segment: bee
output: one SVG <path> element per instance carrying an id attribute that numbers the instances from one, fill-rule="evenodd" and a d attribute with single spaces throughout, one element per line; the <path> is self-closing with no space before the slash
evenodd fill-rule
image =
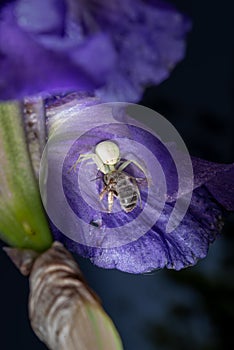
<path id="1" fill-rule="evenodd" d="M 137 205 L 139 200 L 141 205 L 141 198 L 140 193 L 137 182 L 137 178 L 131 176 L 123 171 L 130 163 L 134 164 L 145 174 L 145 170 L 137 161 L 133 160 L 127 160 L 123 162 L 117 167 L 120 162 L 120 151 L 118 145 L 111 141 L 107 140 L 101 142 L 96 145 L 95 149 L 95 153 L 81 154 L 70 170 L 75 169 L 78 164 L 83 161 L 91 159 L 97 166 L 97 169 L 101 171 L 104 175 L 104 181 L 105 187 L 101 192 L 99 196 L 101 201 L 107 193 L 108 195 L 108 212 L 110 213 L 112 210 L 114 200 L 114 196 L 118 198 L 122 209 L 127 213 L 132 211 Z"/>
<path id="2" fill-rule="evenodd" d="M 122 209 L 127 213 L 131 212 L 137 205 L 139 199 L 141 205 L 141 198 L 139 189 L 137 183 L 136 179 L 125 172 L 117 170 L 114 170 L 104 175 L 104 180 L 105 186 L 99 197 L 101 201 L 105 195 L 108 194 L 108 212 L 111 213 L 113 205 L 114 197 L 118 198 Z"/>

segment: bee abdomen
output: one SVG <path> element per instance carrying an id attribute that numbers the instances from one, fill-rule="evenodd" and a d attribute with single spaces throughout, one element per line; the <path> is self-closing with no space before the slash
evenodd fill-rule
<path id="1" fill-rule="evenodd" d="M 133 210 L 136 206 L 138 200 L 138 196 L 136 191 L 132 184 L 128 184 L 127 186 L 120 186 L 118 193 L 119 195 L 119 200 L 122 208 L 127 212 L 129 212 Z"/>
<path id="2" fill-rule="evenodd" d="M 122 209 L 126 212 L 129 212 L 133 210 L 137 205 L 139 198 L 139 194 L 137 185 L 133 178 L 127 174 L 123 172 L 118 172 L 117 170 L 105 175 L 104 181 L 107 186 L 109 186 L 109 187 L 111 191 L 116 193 L 116 198 L 117 196 Z"/>

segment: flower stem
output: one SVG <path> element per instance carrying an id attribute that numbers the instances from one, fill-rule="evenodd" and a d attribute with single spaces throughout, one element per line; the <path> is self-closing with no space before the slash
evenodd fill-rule
<path id="1" fill-rule="evenodd" d="M 43 251 L 51 246 L 52 239 L 46 217 L 41 203 L 38 184 L 35 179 L 26 142 L 23 125 L 23 111 L 20 104 L 16 102 L 14 103 L 4 103 L 0 104 L 0 219 L 0 238 L 10 245 L 15 247 L 32 249 L 38 251 Z"/>

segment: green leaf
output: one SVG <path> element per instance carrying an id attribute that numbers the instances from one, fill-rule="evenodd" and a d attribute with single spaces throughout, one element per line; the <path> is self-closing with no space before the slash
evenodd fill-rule
<path id="1" fill-rule="evenodd" d="M 10 245 L 15 247 L 32 249 L 38 251 L 43 251 L 51 246 L 52 239 L 45 214 L 41 203 L 38 184 L 35 179 L 25 139 L 22 117 L 22 111 L 19 103 L 2 103 L 0 106 L 0 238 Z"/>

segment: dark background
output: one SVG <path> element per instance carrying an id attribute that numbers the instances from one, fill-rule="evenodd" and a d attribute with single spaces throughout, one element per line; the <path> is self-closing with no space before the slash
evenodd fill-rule
<path id="1" fill-rule="evenodd" d="M 104 307 L 113 319 L 122 337 L 126 350 L 219 350 L 234 349 L 233 327 L 234 323 L 234 281 L 233 277 L 234 267 L 234 219 L 231 215 L 226 224 L 222 234 L 211 247 L 207 258 L 200 262 L 194 267 L 178 272 L 165 270 L 146 275 L 137 276 L 110 270 L 105 270 L 95 267 L 87 260 L 78 258 L 81 268 L 90 284 L 103 300 Z M 175 3 L 180 10 L 190 15 L 193 21 L 193 28 L 188 38 L 188 48 L 186 58 L 173 72 L 170 78 L 159 86 L 146 91 L 142 103 L 164 115 L 177 129 L 183 138 L 191 154 L 217 162 L 234 162 L 234 119 L 233 115 L 234 75 L 234 43 L 233 39 L 234 29 L 233 13 L 234 6 L 232 1 L 213 1 L 179 0 L 170 2 Z M 1 276 L 0 297 L 0 350 L 22 349 L 41 350 L 46 348 L 35 336 L 30 327 L 27 314 L 28 281 L 20 274 L 0 249 L 0 272 Z"/>

